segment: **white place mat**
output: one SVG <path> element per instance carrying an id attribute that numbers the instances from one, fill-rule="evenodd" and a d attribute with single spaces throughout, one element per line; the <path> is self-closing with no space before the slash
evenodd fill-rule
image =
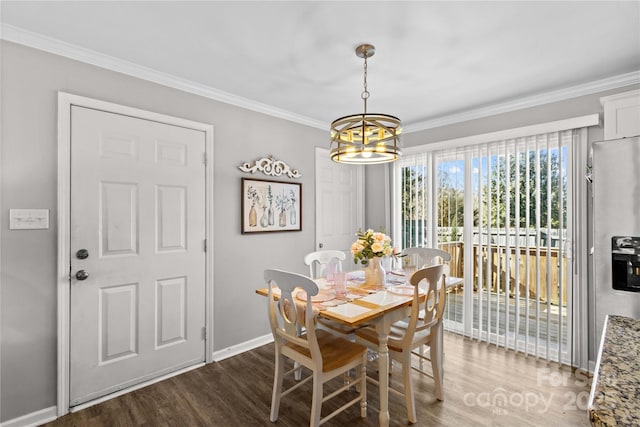
<path id="1" fill-rule="evenodd" d="M 340 315 L 346 317 L 353 317 L 361 315 L 370 311 L 372 309 L 349 303 L 336 306 L 332 307 L 328 307 L 325 311 Z"/>
<path id="2" fill-rule="evenodd" d="M 405 296 L 396 295 L 390 292 L 385 291 L 381 291 L 374 294 L 369 295 L 359 300 L 383 306 L 401 301 L 404 301 L 409 297 Z"/>
<path id="3" fill-rule="evenodd" d="M 414 295 L 414 286 L 409 284 L 403 284 L 405 285 L 400 285 L 394 286 L 387 288 L 387 292 L 390 292 L 397 295 L 412 296 Z M 418 288 L 418 293 L 423 295 L 427 292 L 422 288 Z"/>

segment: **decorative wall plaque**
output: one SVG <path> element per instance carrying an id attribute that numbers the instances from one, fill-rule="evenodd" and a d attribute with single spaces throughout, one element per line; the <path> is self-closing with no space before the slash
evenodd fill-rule
<path id="1" fill-rule="evenodd" d="M 284 174 L 291 178 L 300 178 L 301 176 L 300 172 L 296 169 L 292 169 L 283 161 L 274 159 L 271 155 L 254 161 L 253 164 L 246 162 L 241 166 L 237 167 L 244 172 L 251 173 L 255 173 L 256 171 L 260 171 L 269 176 L 280 176 Z"/>

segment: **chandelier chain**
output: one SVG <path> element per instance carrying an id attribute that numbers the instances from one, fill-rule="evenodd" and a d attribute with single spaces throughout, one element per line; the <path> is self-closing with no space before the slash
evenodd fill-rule
<path id="1" fill-rule="evenodd" d="M 362 93 L 361 94 L 361 98 L 363 99 L 364 103 L 364 114 L 368 113 L 367 112 L 367 100 L 370 96 L 370 92 L 368 91 L 367 84 L 367 73 L 368 67 L 367 58 L 368 56 L 365 51 L 364 60 L 363 72 L 364 78 L 364 83 L 363 85 L 364 89 Z"/>

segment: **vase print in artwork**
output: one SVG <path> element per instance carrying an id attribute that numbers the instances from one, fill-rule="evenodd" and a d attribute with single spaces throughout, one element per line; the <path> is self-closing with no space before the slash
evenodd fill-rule
<path id="1" fill-rule="evenodd" d="M 279 211 L 279 226 L 284 228 L 287 224 L 286 221 L 286 209 L 289 203 L 289 199 L 285 194 L 283 189 L 282 195 L 276 195 L 276 207 Z"/>
<path id="2" fill-rule="evenodd" d="M 297 220 L 297 216 L 295 208 L 295 204 L 296 200 L 295 192 L 292 190 L 290 190 L 290 199 L 289 197 L 290 205 L 290 224 L 295 225 Z"/>
<path id="3" fill-rule="evenodd" d="M 268 225 L 268 220 L 267 211 L 266 207 L 264 208 L 263 208 L 260 224 L 262 228 L 266 228 Z"/>
<path id="4" fill-rule="evenodd" d="M 267 199 L 268 201 L 267 193 L 267 189 L 264 187 L 259 187 L 258 199 L 258 203 L 260 208 L 262 212 L 260 219 L 260 227 L 265 229 L 268 225 L 267 208 Z"/>
<path id="5" fill-rule="evenodd" d="M 271 186 L 270 184 L 268 187 L 268 196 L 267 196 L 269 201 L 268 216 L 268 225 L 270 226 L 274 225 L 274 217 L 273 202 L 273 198 Z"/>
<path id="6" fill-rule="evenodd" d="M 249 226 L 251 227 L 255 227 L 257 224 L 257 213 L 254 206 L 252 205 L 249 212 Z"/>
<path id="7" fill-rule="evenodd" d="M 249 227 L 253 227 L 257 226 L 257 213 L 255 208 L 255 204 L 259 201 L 259 197 L 257 192 L 253 186 L 249 186 L 247 190 L 247 196 L 251 201 L 251 207 L 249 213 Z"/>

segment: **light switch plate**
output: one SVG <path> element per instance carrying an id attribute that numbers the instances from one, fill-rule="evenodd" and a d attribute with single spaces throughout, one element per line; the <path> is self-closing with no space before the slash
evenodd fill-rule
<path id="1" fill-rule="evenodd" d="M 49 229 L 49 209 L 10 209 L 10 222 L 9 227 L 11 230 L 38 229 Z"/>

